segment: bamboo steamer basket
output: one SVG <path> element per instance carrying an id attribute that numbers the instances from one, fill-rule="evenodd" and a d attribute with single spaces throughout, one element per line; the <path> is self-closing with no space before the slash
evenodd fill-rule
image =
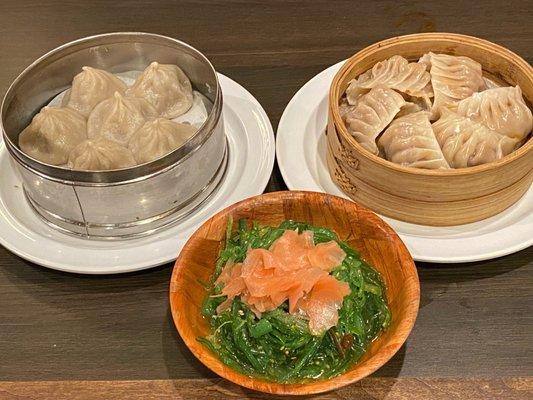
<path id="1" fill-rule="evenodd" d="M 448 226 L 475 222 L 497 214 L 514 204 L 529 188 L 533 180 L 533 140 L 530 135 L 525 143 L 513 153 L 495 162 L 469 168 L 446 170 L 428 170 L 406 167 L 390 162 L 363 149 L 348 132 L 341 118 L 338 104 L 348 85 L 349 81 L 371 68 L 375 64 L 394 55 L 400 55 L 413 62 L 429 51 L 470 57 L 482 64 L 484 76 L 501 84 L 521 87 L 525 99 L 530 107 L 533 102 L 533 68 L 518 55 L 500 46 L 485 40 L 464 35 L 445 33 L 425 33 L 396 37 L 379 42 L 362 50 L 349 59 L 335 76 L 330 89 L 327 134 L 327 158 L 330 175 L 339 187 L 350 197 L 383 215 L 411 223 L 436 226 Z"/>

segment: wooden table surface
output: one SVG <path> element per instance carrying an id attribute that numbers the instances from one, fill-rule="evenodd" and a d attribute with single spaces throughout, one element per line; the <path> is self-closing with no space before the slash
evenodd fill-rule
<path id="1" fill-rule="evenodd" d="M 533 2 L 479 0 L 475 2 L 421 1 L 181 1 L 82 1 L 50 0 L 46 1 L 2 0 L 0 7 L 0 90 L 2 96 L 9 84 L 26 65 L 46 51 L 68 41 L 97 33 L 113 31 L 147 31 L 179 38 L 202 50 L 220 71 L 243 85 L 263 104 L 275 128 L 285 106 L 294 93 L 316 73 L 376 41 L 396 35 L 426 31 L 452 31 L 479 36 L 508 47 L 531 62 L 533 58 Z M 175 398 L 179 399 L 268 398 L 219 379 L 195 360 L 180 340 L 170 317 L 167 294 L 172 264 L 144 272 L 106 277 L 72 275 L 48 270 L 24 261 L 0 246 L 0 399 L 49 398 L 57 399 L 128 398 Z M 347 388 L 318 397 L 324 399 L 465 399 L 525 399 L 533 396 L 533 325 L 531 314 L 533 279 L 533 248 L 488 262 L 454 265 L 418 264 L 422 294 L 420 312 L 414 331 L 400 352 L 373 376 Z M 285 189 L 277 168 L 267 190 Z"/>

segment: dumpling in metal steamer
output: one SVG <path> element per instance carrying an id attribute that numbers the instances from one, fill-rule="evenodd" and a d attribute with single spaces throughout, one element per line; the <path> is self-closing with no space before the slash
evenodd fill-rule
<path id="1" fill-rule="evenodd" d="M 132 135 L 145 123 L 147 119 L 156 117 L 158 113 L 152 105 L 144 99 L 133 97 L 124 97 L 119 92 L 115 92 L 113 96 L 103 101 L 96 106 L 89 116 L 87 124 L 88 138 L 93 139 L 99 137 L 103 137 L 116 142 L 126 147 Z"/>
<path id="2" fill-rule="evenodd" d="M 346 91 L 348 102 L 352 105 L 357 104 L 358 99 L 373 88 L 380 86 L 396 90 L 410 96 L 424 98 L 426 102 L 431 103 L 429 99 L 433 94 L 430 82 L 430 75 L 427 71 L 426 66 L 415 62 L 409 63 L 407 59 L 397 55 L 375 64 L 372 68 L 351 81 Z"/>
<path id="3" fill-rule="evenodd" d="M 449 169 L 450 167 L 444 157 L 431 126 L 429 119 L 429 112 L 421 111 L 422 112 L 413 113 L 394 120 L 378 140 L 378 144 L 388 160 L 400 165 L 417 168 L 434 169 Z"/>
<path id="4" fill-rule="evenodd" d="M 97 171 L 110 170 L 126 168 L 136 165 L 135 160 L 130 150 L 113 141 L 101 137 L 92 140 L 90 139 L 84 141 L 74 148 L 70 154 L 67 167 L 76 170 L 90 170 Z"/>
<path id="5" fill-rule="evenodd" d="M 176 149 L 186 142 L 198 130 L 191 125 L 179 123 L 163 118 L 158 118 L 148 121 L 134 134 L 129 143 L 129 148 L 132 152 L 138 164 L 149 162 L 164 156 Z"/>
<path id="6" fill-rule="evenodd" d="M 18 139 L 19 145 L 23 152 L 35 159 L 48 164 L 57 165 L 62 165 L 67 162 L 69 154 L 73 148 L 87 138 L 87 127 L 85 118 L 78 112 L 69 108 L 55 107 L 46 106 L 35 116 L 30 124 L 20 134 Z"/>
<path id="7" fill-rule="evenodd" d="M 84 66 L 81 72 L 74 77 L 72 86 L 66 93 L 62 100 L 62 105 L 73 109 L 79 112 L 87 118 L 96 105 L 107 98 L 111 96 L 116 92 L 124 94 L 127 87 L 125 83 L 109 72 L 99 69 Z"/>
<path id="8" fill-rule="evenodd" d="M 188 111 L 191 107 L 193 102 L 193 96 L 192 85 L 188 77 L 178 66 L 169 64 L 160 64 L 156 62 L 152 62 L 136 80 L 132 87 L 128 89 L 127 95 L 143 98 L 155 107 L 160 117 L 172 119 L 181 115 Z"/>
<path id="9" fill-rule="evenodd" d="M 522 141 L 533 130 L 533 117 L 531 111 L 524 101 L 520 87 L 502 87 L 489 89 L 479 93 L 475 93 L 471 96 L 459 102 L 457 106 L 457 113 L 474 121 L 481 123 L 489 128 L 501 134 L 517 140 Z"/>
<path id="10" fill-rule="evenodd" d="M 483 125 L 445 108 L 441 110 L 441 118 L 432 125 L 437 139 L 444 155 L 450 166 L 454 168 L 464 168 L 483 164 L 495 161 L 509 154 L 516 148 L 518 141 L 498 133 Z"/>
<path id="11" fill-rule="evenodd" d="M 378 154 L 378 149 L 376 143 L 376 138 L 389 124 L 406 103 L 402 96 L 394 90 L 383 87 L 377 87 L 372 89 L 367 93 L 362 95 L 355 106 L 341 106 L 340 110 L 345 122 L 348 131 L 362 147 L 374 154 Z"/>
<path id="12" fill-rule="evenodd" d="M 438 119 L 440 107 L 449 107 L 460 101 L 485 88 L 485 81 L 483 80 L 481 64 L 465 56 L 453 56 L 445 54 L 436 54 L 431 52 L 421 57 L 419 63 L 429 68 L 434 95 L 434 100 L 431 112 L 431 120 Z"/>

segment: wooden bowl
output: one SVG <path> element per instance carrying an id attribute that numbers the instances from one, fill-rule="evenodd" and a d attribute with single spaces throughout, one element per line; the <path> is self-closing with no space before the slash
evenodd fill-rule
<path id="1" fill-rule="evenodd" d="M 414 324 L 418 310 L 420 294 L 419 283 L 415 265 L 406 247 L 394 231 L 374 213 L 364 207 L 343 198 L 320 193 L 291 191 L 270 193 L 250 198 L 235 204 L 221 211 L 206 222 L 193 234 L 179 255 L 172 274 L 170 286 L 170 302 L 173 319 L 182 339 L 197 358 L 215 373 L 235 383 L 251 389 L 270 393 L 299 395 L 328 391 L 360 380 L 378 369 L 394 355 L 406 340 Z M 224 240 L 227 221 L 230 215 L 235 221 L 243 217 L 267 225 L 277 225 L 287 218 L 333 229 L 342 238 L 346 238 L 350 245 L 359 250 L 363 258 L 380 272 L 384 280 L 387 298 L 393 318 L 388 329 L 374 342 L 358 364 L 352 366 L 349 371 L 333 379 L 302 384 L 279 384 L 246 376 L 226 366 L 212 353 L 197 341 L 198 337 L 208 335 L 211 331 L 208 321 L 201 315 L 201 306 L 207 295 L 206 287 L 201 282 L 208 282 L 214 270 L 215 263 Z"/>
<path id="2" fill-rule="evenodd" d="M 495 81 L 509 85 L 520 85 L 526 100 L 529 104 L 533 103 L 533 68 L 523 59 L 509 50 L 488 41 L 469 36 L 445 33 L 425 33 L 397 37 L 379 42 L 362 50 L 349 59 L 335 76 L 330 89 L 327 135 L 328 143 L 328 166 L 331 177 L 343 191 L 353 199 L 386 216 L 413 223 L 438 226 L 457 225 L 476 221 L 495 215 L 515 203 L 529 188 L 533 179 L 533 138 L 529 140 L 513 153 L 495 162 L 469 168 L 446 170 L 428 170 L 406 167 L 390 162 L 363 149 L 348 132 L 340 115 L 338 104 L 350 80 L 369 69 L 376 63 L 398 54 L 414 62 L 428 51 L 467 56 L 481 63 L 485 75 Z"/>

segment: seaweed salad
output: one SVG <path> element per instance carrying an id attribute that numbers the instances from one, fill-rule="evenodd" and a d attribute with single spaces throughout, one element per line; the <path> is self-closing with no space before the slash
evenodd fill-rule
<path id="1" fill-rule="evenodd" d="M 359 254 L 331 230 L 289 220 L 276 227 L 264 226 L 241 219 L 234 231 L 231 218 L 228 223 L 224 248 L 220 252 L 209 288 L 209 293 L 202 307 L 202 313 L 212 326 L 212 333 L 206 337 L 198 337 L 199 341 L 214 353 L 228 366 L 246 375 L 280 383 L 295 383 L 318 379 L 327 379 L 341 374 L 360 358 L 369 346 L 390 323 L 391 315 L 386 301 L 385 290 L 380 274 L 360 258 Z"/>

